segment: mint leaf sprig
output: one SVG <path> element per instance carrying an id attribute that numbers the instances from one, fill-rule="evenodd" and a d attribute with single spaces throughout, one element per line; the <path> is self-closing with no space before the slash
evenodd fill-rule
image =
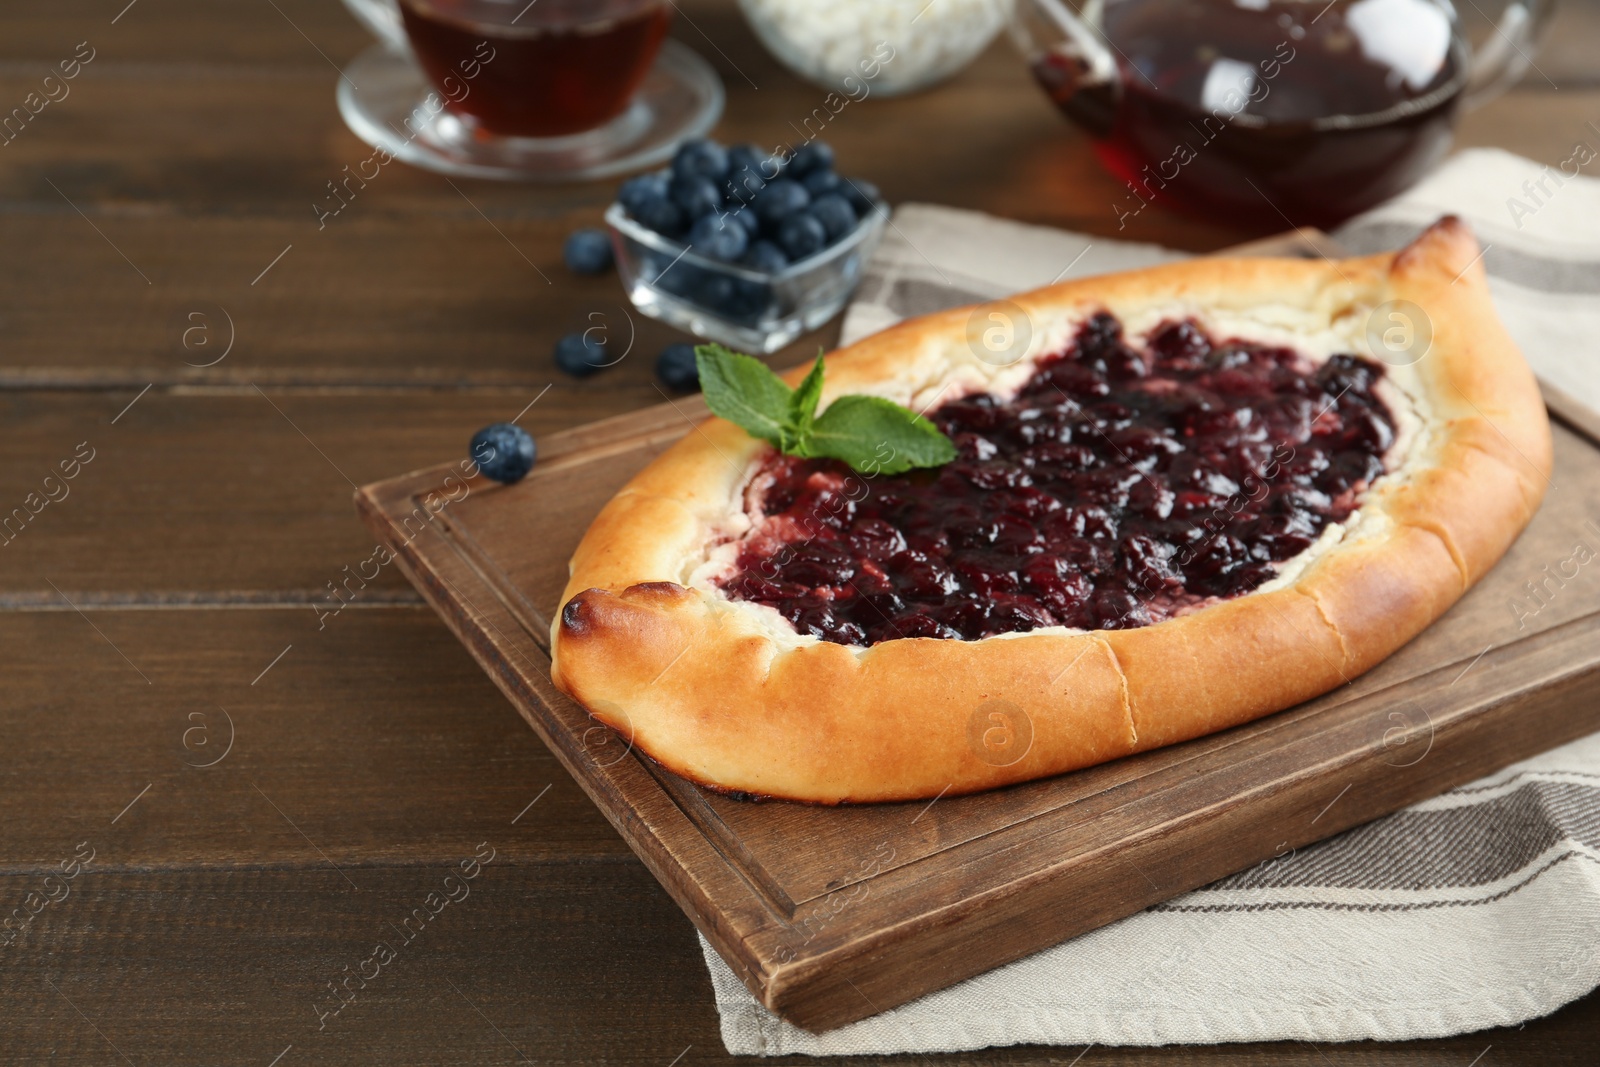
<path id="1" fill-rule="evenodd" d="M 843 462 L 862 475 L 897 474 L 917 467 L 935 467 L 952 461 L 957 454 L 954 444 L 929 420 L 885 398 L 856 394 L 839 397 L 818 415 L 825 371 L 821 354 L 801 384 L 793 390 L 757 359 L 714 343 L 696 347 L 697 366 L 704 397 L 711 411 L 787 454 L 803 458 L 832 458 Z"/>

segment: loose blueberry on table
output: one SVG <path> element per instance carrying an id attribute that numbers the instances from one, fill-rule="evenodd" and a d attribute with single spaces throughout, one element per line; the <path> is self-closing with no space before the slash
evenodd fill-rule
<path id="1" fill-rule="evenodd" d="M 569 375 L 580 378 L 590 376 L 609 364 L 609 358 L 603 341 L 587 332 L 566 334 L 558 340 L 554 350 L 554 359 L 559 369 Z"/>
<path id="2" fill-rule="evenodd" d="M 1142 346 L 1124 339 L 1119 321 L 1103 312 L 1090 318 L 1063 352 L 1040 359 L 1032 375 L 1010 399 L 979 393 L 947 402 L 927 415 L 954 443 L 960 455 L 942 468 L 866 479 L 838 461 L 773 454 L 756 477 L 762 518 L 740 543 L 734 570 L 721 584 L 730 597 L 772 606 L 804 634 L 852 646 L 913 637 L 972 639 L 1057 625 L 1089 630 L 1145 626 L 1257 588 L 1358 506 L 1395 438 L 1395 421 L 1375 391 L 1384 368 L 1353 355 L 1336 355 L 1319 365 L 1293 350 L 1237 340 L 1215 341 L 1192 322 L 1163 323 Z"/>
<path id="3" fill-rule="evenodd" d="M 670 389 L 685 392 L 698 388 L 699 379 L 695 346 L 686 342 L 667 346 L 657 357 L 656 372 L 659 379 Z"/>
<path id="4" fill-rule="evenodd" d="M 569 235 L 563 246 L 563 259 L 568 269 L 574 273 L 585 275 L 598 275 L 607 271 L 613 266 L 613 252 L 609 237 L 602 229 L 580 229 Z"/>
<path id="5" fill-rule="evenodd" d="M 508 484 L 520 481 L 532 469 L 537 453 L 536 444 L 530 434 L 519 426 L 509 423 L 497 423 L 483 428 L 474 435 L 469 446 L 469 456 L 477 463 L 481 474 L 493 480 Z"/>

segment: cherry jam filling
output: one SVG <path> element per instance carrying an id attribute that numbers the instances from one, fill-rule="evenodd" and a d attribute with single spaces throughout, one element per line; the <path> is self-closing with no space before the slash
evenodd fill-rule
<path id="1" fill-rule="evenodd" d="M 977 394 L 947 402 L 928 415 L 957 445 L 959 458 L 939 469 L 867 478 L 834 461 L 773 455 L 752 481 L 750 498 L 760 519 L 739 543 L 735 567 L 720 584 L 730 597 L 773 606 L 801 633 L 852 646 L 913 637 L 969 639 L 1058 625 L 1088 630 L 1140 627 L 1255 589 L 1355 509 L 1396 437 L 1394 419 L 1375 391 L 1384 369 L 1369 360 L 1341 353 L 1318 365 L 1294 350 L 1239 340 L 1216 342 L 1192 321 L 1160 325 L 1141 347 L 1124 340 L 1119 320 L 1103 312 L 1087 320 L 1065 352 L 1043 358 L 1014 398 Z"/>

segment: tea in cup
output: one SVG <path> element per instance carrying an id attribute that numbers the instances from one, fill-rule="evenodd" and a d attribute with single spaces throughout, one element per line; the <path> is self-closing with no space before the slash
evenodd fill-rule
<path id="1" fill-rule="evenodd" d="M 340 84 L 340 110 L 357 135 L 407 161 L 444 171 L 478 176 L 552 178 L 598 177 L 638 168 L 666 157 L 678 141 L 704 133 L 718 118 L 724 100 L 720 81 L 702 59 L 667 36 L 674 8 L 670 0 L 345 0 L 347 7 L 383 41 L 385 48 L 365 53 L 345 72 Z"/>

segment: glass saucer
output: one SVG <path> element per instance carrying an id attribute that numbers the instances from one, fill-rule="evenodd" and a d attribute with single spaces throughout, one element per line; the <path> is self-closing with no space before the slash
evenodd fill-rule
<path id="1" fill-rule="evenodd" d="M 680 141 L 705 134 L 715 125 L 724 107 L 724 91 L 718 75 L 698 54 L 676 41 L 668 38 L 627 111 L 604 126 L 585 133 L 555 138 L 528 138 L 497 135 L 481 128 L 469 117 L 442 110 L 431 116 L 423 102 L 433 93 L 435 104 L 443 100 L 408 54 L 400 54 L 380 44 L 367 48 L 346 68 L 338 83 L 337 100 L 341 116 L 357 137 L 403 161 L 433 171 L 466 177 L 560 182 L 602 178 L 640 169 L 668 159 Z"/>

